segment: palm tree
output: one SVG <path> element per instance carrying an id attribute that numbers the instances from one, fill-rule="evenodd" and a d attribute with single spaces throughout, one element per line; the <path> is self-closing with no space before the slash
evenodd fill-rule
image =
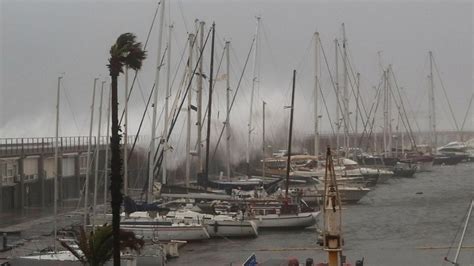
<path id="1" fill-rule="evenodd" d="M 111 152 L 111 183 L 110 187 L 111 193 L 112 221 L 113 235 L 118 236 L 120 231 L 120 208 L 123 200 L 122 191 L 122 175 L 121 171 L 122 163 L 120 149 L 120 142 L 121 136 L 119 135 L 118 112 L 117 81 L 118 77 L 123 71 L 123 67 L 125 66 L 134 70 L 140 70 L 143 61 L 146 57 L 146 53 L 142 48 L 142 44 L 136 41 L 136 36 L 131 33 L 125 33 L 119 36 L 115 44 L 111 47 L 108 67 L 111 78 L 112 102 L 112 119 L 110 144 Z M 113 255 L 114 261 L 114 265 L 120 266 L 120 241 L 118 237 L 114 237 L 113 242 L 114 251 Z"/>
<path id="2" fill-rule="evenodd" d="M 83 265 L 95 266 L 99 266 L 103 265 L 110 260 L 113 254 L 113 241 L 112 226 L 105 224 L 105 225 L 98 227 L 93 231 L 88 234 L 85 232 L 83 227 L 80 227 L 75 244 L 80 248 L 78 250 L 68 243 L 64 241 L 60 241 L 61 245 L 71 252 Z M 119 234 L 120 246 L 120 251 L 131 250 L 138 252 L 141 250 L 144 245 L 144 240 L 137 238 L 133 232 L 122 230 L 121 229 Z"/>

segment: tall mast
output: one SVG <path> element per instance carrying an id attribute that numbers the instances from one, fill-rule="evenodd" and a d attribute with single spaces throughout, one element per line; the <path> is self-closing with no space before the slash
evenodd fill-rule
<path id="1" fill-rule="evenodd" d="M 372 129 L 376 132 L 373 132 L 373 153 L 376 154 L 377 152 L 377 134 L 376 130 L 375 125 L 377 114 L 378 113 L 374 112 L 374 118 L 372 124 Z M 381 93 L 377 93 L 376 91 L 376 97 L 377 105 L 380 101 Z M 378 90 L 377 89 L 374 85 L 373 88 L 374 90 Z"/>
<path id="2" fill-rule="evenodd" d="M 339 153 L 340 143 L 339 138 L 340 122 L 340 114 L 339 107 L 340 109 L 339 102 L 339 71 L 338 60 L 339 62 L 338 55 L 338 42 L 337 37 L 334 41 L 335 47 L 335 76 L 336 96 L 336 146 L 336 157 Z"/>
<path id="3" fill-rule="evenodd" d="M 56 218 L 58 211 L 57 212 L 58 190 L 58 186 L 59 164 L 59 121 L 60 99 L 60 89 L 62 76 L 60 76 L 59 78 L 58 76 L 57 89 L 57 93 L 56 114 L 56 118 L 55 141 L 55 168 L 56 174 L 54 178 L 54 217 L 55 215 L 54 222 L 54 237 L 53 241 L 54 249 L 55 253 L 57 251 L 57 247 L 56 243 L 57 239 L 57 218 Z"/>
<path id="4" fill-rule="evenodd" d="M 266 149 L 265 132 L 265 112 L 266 102 L 264 101 L 262 101 L 263 114 L 262 131 L 262 152 L 263 156 L 262 165 L 262 176 L 265 177 L 265 165 Z"/>
<path id="5" fill-rule="evenodd" d="M 227 176 L 229 179 L 231 174 L 230 163 L 230 109 L 230 96 L 231 92 L 230 83 L 230 42 L 226 41 L 225 45 L 226 53 L 226 60 L 227 66 L 226 73 L 227 71 L 226 80 L 226 120 L 225 124 L 226 128 L 226 168 Z"/>
<path id="6" fill-rule="evenodd" d="M 167 68 L 166 87 L 165 104 L 164 125 L 162 137 L 162 142 L 164 143 L 163 156 L 162 178 L 162 182 L 165 183 L 167 182 L 167 161 L 168 145 L 167 138 L 169 123 L 169 100 L 171 92 L 170 82 L 171 66 L 171 40 L 173 25 L 169 25 L 168 37 L 167 54 Z"/>
<path id="7" fill-rule="evenodd" d="M 286 202 L 288 199 L 289 179 L 291 163 L 291 148 L 292 138 L 293 124 L 294 104 L 295 89 L 296 75 L 296 70 L 293 70 L 292 92 L 290 115 L 289 137 L 288 144 L 287 166 L 286 169 L 286 181 L 285 196 Z"/>
<path id="8" fill-rule="evenodd" d="M 357 73 L 356 88 L 356 106 L 355 123 L 355 133 L 358 134 L 358 119 L 360 111 L 359 103 L 360 93 L 360 73 Z M 362 117 L 361 118 L 362 120 Z"/>
<path id="9" fill-rule="evenodd" d="M 187 126 L 186 149 L 186 170 L 185 174 L 186 182 L 186 187 L 189 187 L 191 167 L 191 137 L 192 117 L 191 119 L 192 113 L 192 89 L 190 89 L 187 98 L 188 102 L 187 111 Z M 188 40 L 189 44 L 188 70 L 188 78 L 190 82 L 192 81 L 193 69 L 192 65 L 193 63 L 193 50 L 194 34 L 189 34 Z"/>
<path id="10" fill-rule="evenodd" d="M 104 208 L 103 206 L 104 212 L 104 217 L 106 216 L 107 210 L 107 206 L 108 184 L 108 174 L 109 156 L 109 152 L 110 132 L 110 123 L 111 109 L 110 111 L 111 105 L 111 88 L 109 85 L 109 92 L 107 108 L 107 117 L 106 138 L 105 158 L 104 169 Z"/>
<path id="11" fill-rule="evenodd" d="M 436 119 L 435 98 L 434 89 L 433 68 L 433 56 L 432 51 L 429 51 L 430 67 L 429 84 L 430 82 L 429 91 L 429 98 L 430 112 L 429 112 L 431 136 L 431 148 L 435 150 L 436 150 L 437 146 L 437 140 L 436 123 Z"/>
<path id="12" fill-rule="evenodd" d="M 93 123 L 94 111 L 94 106 L 96 90 L 96 84 L 98 80 L 98 78 L 94 78 L 94 82 L 92 99 L 92 103 L 90 108 L 91 110 L 90 122 L 89 135 L 87 151 L 86 164 L 87 162 L 86 178 L 85 182 L 84 203 L 84 229 L 87 225 L 88 218 L 89 212 L 88 202 L 89 188 L 90 170 L 89 168 L 91 164 L 91 156 L 92 134 Z"/>
<path id="13" fill-rule="evenodd" d="M 314 69 L 314 78 L 315 76 L 314 83 L 314 155 L 317 156 L 319 152 L 319 117 L 318 112 L 319 90 L 319 60 L 319 33 L 315 31 L 314 35 L 315 43 L 314 58 L 315 62 Z"/>
<path id="14" fill-rule="evenodd" d="M 259 37 L 260 17 L 256 17 L 257 20 L 255 36 L 255 44 L 253 68 L 253 73 L 252 86 L 251 95 L 250 108 L 248 128 L 248 135 L 247 146 L 246 157 L 247 171 L 247 175 L 250 176 L 250 155 L 251 143 L 252 123 L 253 107 L 254 95 L 256 84 L 258 81 L 258 71 L 257 67 L 258 63 L 258 51 Z"/>
<path id="15" fill-rule="evenodd" d="M 128 195 L 128 140 L 128 96 L 129 80 L 129 76 L 128 74 L 129 70 L 127 66 L 125 68 L 125 85 L 124 112 L 124 117 L 123 148 L 123 162 L 124 168 L 123 173 L 124 177 L 123 179 L 124 183 L 123 186 L 123 191 L 124 195 Z M 104 82 L 102 83 L 101 94 L 101 101 L 100 106 L 102 106 L 102 93 Z M 99 128 L 100 126 L 100 122 L 99 123 Z M 100 121 L 100 117 L 99 120 Z"/>
<path id="16" fill-rule="evenodd" d="M 150 149 L 149 154 L 148 184 L 147 201 L 150 202 L 153 200 L 153 189 L 154 177 L 155 155 L 154 157 L 156 147 L 155 146 L 157 115 L 158 91 L 160 79 L 161 62 L 162 40 L 163 31 L 164 23 L 164 16 L 165 6 L 166 0 L 161 0 L 160 20 L 160 24 L 158 32 L 158 41 L 157 62 L 154 85 L 153 105 L 152 126 Z"/>
<path id="17" fill-rule="evenodd" d="M 203 60 L 199 60 L 199 77 L 197 80 L 197 128 L 198 126 L 197 135 L 197 150 L 198 162 L 199 172 L 202 173 L 203 171 L 202 148 L 202 121 L 203 123 L 202 116 L 202 100 L 203 82 L 204 78 L 203 75 Z M 198 57 L 203 52 L 204 40 L 204 28 L 205 22 L 200 21 L 199 26 L 200 27 L 199 32 L 199 48 Z"/>
<path id="18" fill-rule="evenodd" d="M 344 138 L 345 156 L 347 156 L 349 149 L 350 144 L 349 141 L 349 98 L 348 77 L 348 73 L 347 60 L 348 62 L 347 53 L 347 41 L 346 36 L 345 25 L 346 24 L 342 23 L 343 43 L 343 83 L 343 109 L 344 115 L 343 113 L 344 131 Z"/>
<path id="19" fill-rule="evenodd" d="M 388 71 L 384 70 L 383 75 L 384 80 L 383 87 L 384 91 L 383 96 L 383 145 L 384 157 L 388 156 L 387 155 L 387 147 L 388 141 L 387 137 L 388 121 L 388 95 L 387 76 L 387 72 Z"/>
<path id="20" fill-rule="evenodd" d="M 391 95 L 392 90 L 390 80 L 390 76 L 391 64 L 387 69 L 387 111 L 388 129 L 387 127 L 388 133 L 388 154 L 391 158 L 392 154 L 393 139 L 392 126 L 392 99 Z"/>
<path id="21" fill-rule="evenodd" d="M 99 154 L 100 150 L 101 130 L 101 124 L 102 110 L 103 94 L 105 81 L 102 81 L 100 93 L 99 112 L 98 124 L 97 135 L 96 147 L 95 166 L 94 186 L 93 205 L 93 212 L 92 229 L 94 232 L 96 223 L 95 224 L 96 218 L 97 200 L 98 190 L 99 168 Z"/>
<path id="22" fill-rule="evenodd" d="M 206 146 L 206 155 L 205 176 L 206 180 L 208 180 L 209 174 L 209 163 L 210 143 L 211 121 L 212 102 L 213 80 L 214 57 L 215 32 L 215 24 L 213 21 L 212 28 L 211 56 L 210 63 L 209 85 L 208 111 L 207 118 L 207 125 Z"/>

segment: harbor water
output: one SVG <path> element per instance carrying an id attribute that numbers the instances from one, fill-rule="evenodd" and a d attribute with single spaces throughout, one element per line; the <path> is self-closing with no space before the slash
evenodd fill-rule
<path id="1" fill-rule="evenodd" d="M 356 205 L 345 205 L 343 211 L 343 227 L 345 244 L 343 254 L 347 257 L 347 261 L 354 263 L 358 259 L 364 258 L 364 265 L 410 266 L 423 265 L 452 265 L 444 261 L 444 257 L 453 258 L 457 247 L 467 211 L 474 194 L 474 164 L 460 164 L 456 166 L 444 166 L 434 167 L 432 172 L 417 173 L 414 178 L 392 178 L 383 184 L 379 184 Z M 264 265 L 277 265 L 291 257 L 296 257 L 301 264 L 308 258 L 313 258 L 316 263 L 326 261 L 326 254 L 317 243 L 317 234 L 314 227 L 301 230 L 260 231 L 257 239 L 214 239 L 207 241 L 188 244 L 180 250 L 180 257 L 169 261 L 169 265 L 238 265 L 254 252 L 258 261 Z M 468 228 L 458 262 L 462 265 L 474 265 L 474 230 L 471 222 Z"/>

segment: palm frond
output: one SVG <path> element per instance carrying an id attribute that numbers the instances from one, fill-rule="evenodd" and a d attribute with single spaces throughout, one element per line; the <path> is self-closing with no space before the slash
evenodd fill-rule
<path id="1" fill-rule="evenodd" d="M 131 33 L 124 33 L 118 37 L 116 43 L 111 47 L 110 52 L 111 57 L 110 57 L 108 66 L 112 75 L 112 73 L 118 75 L 119 73 L 123 73 L 123 67 L 124 65 L 134 70 L 138 70 L 141 68 L 143 60 L 146 58 L 146 51 L 144 51 L 140 42 L 136 42 L 136 36 Z"/>

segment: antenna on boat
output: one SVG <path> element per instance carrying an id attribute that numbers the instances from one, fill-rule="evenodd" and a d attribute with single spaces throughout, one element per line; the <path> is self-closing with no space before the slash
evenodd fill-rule
<path id="1" fill-rule="evenodd" d="M 326 156 L 325 178 L 324 187 L 324 205 L 323 209 L 324 217 L 324 250 L 328 252 L 329 266 L 340 266 L 340 256 L 342 252 L 342 229 L 341 200 L 337 185 L 333 160 L 330 147 L 328 145 Z"/>
<path id="2" fill-rule="evenodd" d="M 293 124 L 294 104 L 295 85 L 296 77 L 296 70 L 293 70 L 292 92 L 290 116 L 289 137 L 288 146 L 287 158 L 286 177 L 285 200 L 287 204 L 288 202 L 288 198 L 289 178 L 290 171 L 291 151 L 292 136 Z"/>

